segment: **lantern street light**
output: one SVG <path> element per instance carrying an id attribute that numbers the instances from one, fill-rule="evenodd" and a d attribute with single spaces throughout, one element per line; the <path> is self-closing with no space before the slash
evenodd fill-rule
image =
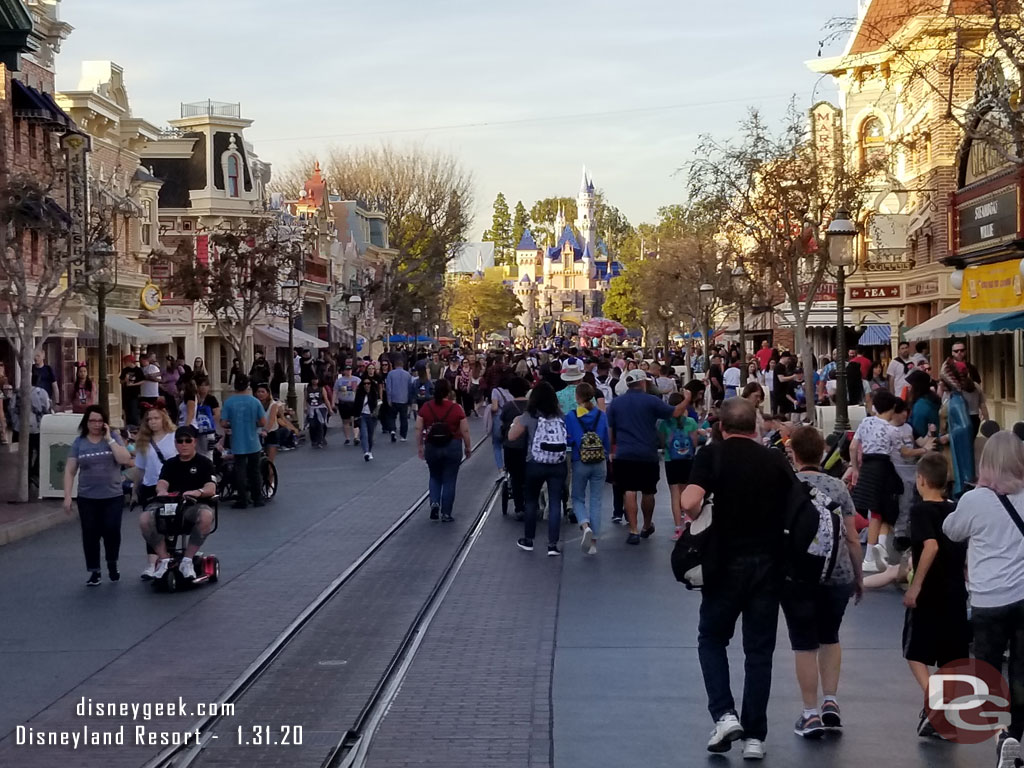
<path id="1" fill-rule="evenodd" d="M 358 349 L 357 320 L 361 310 L 363 298 L 357 293 L 353 293 L 348 300 L 349 313 L 352 323 L 353 359 L 353 367 L 355 368 L 356 364 Z"/>
<path id="2" fill-rule="evenodd" d="M 510 349 L 513 345 L 513 330 L 515 325 L 512 321 L 508 321 L 506 325 L 508 330 L 509 344 Z"/>
<path id="3" fill-rule="evenodd" d="M 837 325 L 836 404 L 835 432 L 841 435 L 850 429 L 848 410 L 846 333 L 845 324 L 845 287 L 846 269 L 854 263 L 854 241 L 858 233 L 856 224 L 850 220 L 849 212 L 845 209 L 840 209 L 836 213 L 827 230 L 828 247 L 830 263 L 837 268 Z"/>
<path id="4" fill-rule="evenodd" d="M 93 244 L 89 254 L 89 260 L 94 269 L 93 280 L 97 301 L 97 332 L 99 349 L 97 374 L 99 383 L 98 392 L 98 404 L 103 408 L 105 413 L 109 413 L 109 388 L 107 358 L 107 334 L 106 324 L 107 296 L 117 284 L 116 272 L 117 268 L 116 251 L 109 242 L 104 241 Z"/>
<path id="5" fill-rule="evenodd" d="M 739 331 L 741 354 L 741 384 L 746 385 L 748 376 L 747 355 L 745 323 L 745 304 L 747 300 L 746 290 L 750 279 L 743 266 L 739 264 L 731 270 L 731 281 L 737 300 Z"/>
<path id="6" fill-rule="evenodd" d="M 710 310 L 714 297 L 714 286 L 708 283 L 704 283 L 699 286 L 699 302 L 701 313 L 701 322 L 703 326 L 701 329 L 703 336 L 702 342 L 704 346 L 706 355 L 710 356 L 709 340 L 711 319 L 710 318 Z"/>
<path id="7" fill-rule="evenodd" d="M 422 318 L 422 310 L 417 307 L 412 309 L 413 331 L 413 342 L 412 346 L 413 354 L 413 358 L 415 358 L 415 353 L 418 342 L 419 330 L 419 325 Z"/>

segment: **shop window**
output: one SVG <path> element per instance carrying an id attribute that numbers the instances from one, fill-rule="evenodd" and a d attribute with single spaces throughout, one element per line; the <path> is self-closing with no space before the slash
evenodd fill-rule
<path id="1" fill-rule="evenodd" d="M 22 153 L 22 121 L 18 120 L 15 120 L 13 126 L 13 150 L 16 155 Z"/>
<path id="2" fill-rule="evenodd" d="M 30 234 L 30 253 L 32 262 L 34 263 L 38 262 L 39 258 L 40 239 L 39 232 L 33 229 Z"/>
<path id="3" fill-rule="evenodd" d="M 38 132 L 36 124 L 29 124 L 29 152 L 30 158 L 36 159 L 38 154 L 37 141 L 37 134 Z"/>
<path id="4" fill-rule="evenodd" d="M 886 155 L 885 136 L 883 122 L 877 117 L 870 117 L 863 124 L 861 128 L 861 162 L 866 166 L 880 167 L 884 162 Z"/>
<path id="5" fill-rule="evenodd" d="M 228 374 L 230 370 L 230 365 L 228 357 L 228 350 L 227 345 L 223 343 L 218 343 L 219 356 L 219 379 L 220 383 L 225 385 L 228 384 Z"/>

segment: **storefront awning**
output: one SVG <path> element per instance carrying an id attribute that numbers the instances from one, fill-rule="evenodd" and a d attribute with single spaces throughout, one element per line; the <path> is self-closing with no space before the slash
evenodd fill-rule
<path id="1" fill-rule="evenodd" d="M 172 340 L 169 334 L 143 325 L 128 318 L 115 314 L 107 313 L 105 318 L 106 336 L 106 343 L 112 345 L 129 345 L 150 346 L 170 344 Z M 93 338 L 98 338 L 98 317 L 94 314 L 85 314 L 85 328 L 86 334 Z"/>
<path id="2" fill-rule="evenodd" d="M 289 334 L 288 329 L 271 326 L 256 326 L 253 331 L 257 343 L 276 348 L 288 348 Z M 292 328 L 292 341 L 295 347 L 306 347 L 318 349 L 327 348 L 329 343 L 297 329 Z"/>
<path id="3" fill-rule="evenodd" d="M 858 341 L 858 346 L 888 346 L 891 342 L 891 329 L 890 325 L 870 325 L 864 331 Z"/>
<path id="4" fill-rule="evenodd" d="M 1024 329 L 1024 310 L 1006 313 L 984 313 L 968 315 L 950 324 L 948 329 L 950 335 L 982 335 L 1008 333 Z"/>
<path id="5" fill-rule="evenodd" d="M 947 338 L 950 334 L 949 325 L 965 317 L 965 313 L 961 312 L 959 303 L 956 303 L 920 324 L 906 331 L 905 336 L 906 340 L 910 342 L 924 341 Z"/>
<path id="6" fill-rule="evenodd" d="M 833 328 L 837 325 L 838 311 L 835 302 L 820 302 L 825 306 L 812 306 L 806 325 L 807 328 Z M 780 326 L 786 328 L 795 328 L 796 324 L 791 309 L 787 306 L 776 306 L 775 310 Z M 855 325 L 853 316 L 849 308 L 845 308 L 844 316 L 846 327 Z"/>

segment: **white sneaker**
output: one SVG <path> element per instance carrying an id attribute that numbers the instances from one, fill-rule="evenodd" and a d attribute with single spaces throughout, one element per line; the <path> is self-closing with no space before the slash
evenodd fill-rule
<path id="1" fill-rule="evenodd" d="M 592 556 L 597 555 L 598 551 L 596 544 L 592 543 L 587 553 L 588 555 Z"/>
<path id="2" fill-rule="evenodd" d="M 166 573 L 171 562 L 170 558 L 159 559 L 153 570 L 152 579 L 161 579 Z"/>
<path id="3" fill-rule="evenodd" d="M 720 718 L 716 723 L 707 747 L 709 752 L 720 753 L 729 751 L 733 742 L 742 738 L 743 730 L 735 714 L 729 713 Z"/>
<path id="4" fill-rule="evenodd" d="M 181 560 L 178 567 L 179 572 L 182 577 L 186 579 L 192 580 L 196 578 L 196 574 L 193 561 L 191 558 L 186 557 Z"/>
<path id="5" fill-rule="evenodd" d="M 766 751 L 763 742 L 757 739 L 746 739 L 742 755 L 745 760 L 760 760 L 764 758 Z"/>
<path id="6" fill-rule="evenodd" d="M 862 572 L 866 575 L 880 572 L 876 562 L 869 551 L 869 555 L 862 563 Z"/>
<path id="7" fill-rule="evenodd" d="M 873 558 L 879 573 L 886 571 L 888 567 L 887 552 L 886 548 L 880 544 L 876 544 L 871 549 L 870 553 Z"/>
<path id="8" fill-rule="evenodd" d="M 590 525 L 585 525 L 581 542 L 581 550 L 585 553 L 589 553 L 590 548 L 593 546 L 594 535 Z"/>
<path id="9" fill-rule="evenodd" d="M 997 764 L 997 768 L 1016 768 L 1021 765 L 1020 761 L 1022 757 L 1021 746 L 1020 742 L 1016 739 L 1009 737 L 1002 739 L 999 745 L 999 759 Z"/>
<path id="10" fill-rule="evenodd" d="M 404 442 L 403 443 L 407 442 L 407 438 L 406 437 L 402 437 L 398 439 L 400 439 L 400 442 Z"/>
<path id="11" fill-rule="evenodd" d="M 152 563 L 139 575 L 142 580 L 153 580 L 156 567 L 156 563 Z"/>
<path id="12" fill-rule="evenodd" d="M 367 461 L 373 460 L 374 458 L 372 452 L 367 454 Z"/>

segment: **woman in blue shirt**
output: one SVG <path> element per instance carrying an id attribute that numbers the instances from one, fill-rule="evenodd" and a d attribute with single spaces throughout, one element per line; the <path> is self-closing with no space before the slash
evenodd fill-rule
<path id="1" fill-rule="evenodd" d="M 606 414 L 598 408 L 595 398 L 595 388 L 587 382 L 582 382 L 575 387 L 575 396 L 578 407 L 568 413 L 565 418 L 568 445 L 572 452 L 572 490 L 573 508 L 577 516 L 583 535 L 581 547 L 584 554 L 593 555 L 597 553 L 596 541 L 600 531 L 600 519 L 607 466 L 606 460 L 610 454 L 610 438 Z M 591 432 L 597 435 L 601 445 L 599 450 L 592 437 L 588 439 L 588 445 L 584 446 L 584 435 Z M 589 487 L 589 506 L 586 500 Z"/>
<path id="2" fill-rule="evenodd" d="M 910 390 L 911 413 L 908 420 L 911 425 L 915 438 L 927 437 L 929 430 L 929 425 L 939 425 L 939 413 L 941 402 L 939 398 L 931 389 L 931 377 L 922 370 L 913 370 L 907 376 L 906 380 Z"/>

